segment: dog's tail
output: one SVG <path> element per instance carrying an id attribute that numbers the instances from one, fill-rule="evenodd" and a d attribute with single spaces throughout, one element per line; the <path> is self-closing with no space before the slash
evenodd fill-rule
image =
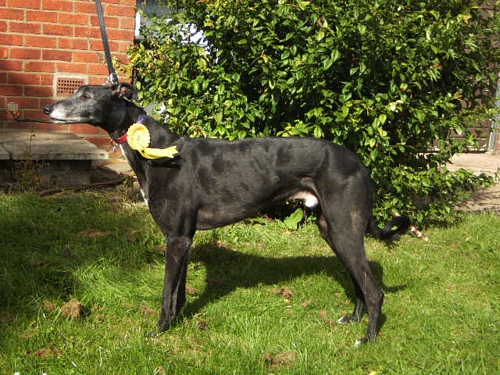
<path id="1" fill-rule="evenodd" d="M 411 222 L 409 218 L 405 216 L 394 216 L 392 220 L 386 224 L 385 228 L 380 228 L 377 224 L 375 220 L 372 215 L 372 217 L 368 225 L 368 232 L 375 238 L 381 240 L 390 240 L 393 236 L 405 234 L 409 230 L 411 226 Z"/>

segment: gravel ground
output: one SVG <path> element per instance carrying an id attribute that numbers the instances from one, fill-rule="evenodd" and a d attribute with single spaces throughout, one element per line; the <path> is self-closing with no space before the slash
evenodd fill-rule
<path id="1" fill-rule="evenodd" d="M 449 166 L 450 171 L 462 168 L 474 171 L 478 174 L 484 173 L 493 176 L 499 177 L 500 169 L 500 155 L 493 155 L 489 153 L 473 153 L 469 154 L 458 154 L 453 157 Z M 459 207 L 459 209 L 474 211 L 491 211 L 500 214 L 500 183 L 494 186 L 474 193 L 472 197 Z"/>

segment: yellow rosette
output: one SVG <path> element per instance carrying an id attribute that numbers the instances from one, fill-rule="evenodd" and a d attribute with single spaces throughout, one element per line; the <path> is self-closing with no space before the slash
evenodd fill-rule
<path id="1" fill-rule="evenodd" d="M 135 123 L 128 129 L 127 136 L 127 141 L 130 147 L 134 150 L 138 151 L 143 157 L 149 159 L 168 158 L 172 158 L 178 153 L 177 146 L 172 146 L 164 149 L 156 148 L 149 148 L 150 142 L 150 134 L 148 129 L 144 124 Z"/>

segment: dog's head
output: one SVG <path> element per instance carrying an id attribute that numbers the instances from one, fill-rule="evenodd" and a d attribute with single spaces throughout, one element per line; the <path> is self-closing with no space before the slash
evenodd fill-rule
<path id="1" fill-rule="evenodd" d="M 102 128 L 110 133 L 117 129 L 125 119 L 127 115 L 127 106 L 131 105 L 131 101 L 136 98 L 136 90 L 132 85 L 125 83 L 121 83 L 110 86 L 94 85 L 86 85 L 79 88 L 72 97 L 55 103 L 50 105 L 45 106 L 44 111 L 55 123 L 65 123 L 69 122 L 76 123 L 86 123 L 97 126 Z"/>

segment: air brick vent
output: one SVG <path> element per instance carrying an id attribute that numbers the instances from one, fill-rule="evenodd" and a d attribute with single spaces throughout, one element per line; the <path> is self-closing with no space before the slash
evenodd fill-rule
<path id="1" fill-rule="evenodd" d="M 77 89 L 81 86 L 86 84 L 86 79 L 84 78 L 57 77 L 56 82 L 56 86 L 55 90 L 56 96 L 61 97 L 66 97 L 74 94 Z"/>

